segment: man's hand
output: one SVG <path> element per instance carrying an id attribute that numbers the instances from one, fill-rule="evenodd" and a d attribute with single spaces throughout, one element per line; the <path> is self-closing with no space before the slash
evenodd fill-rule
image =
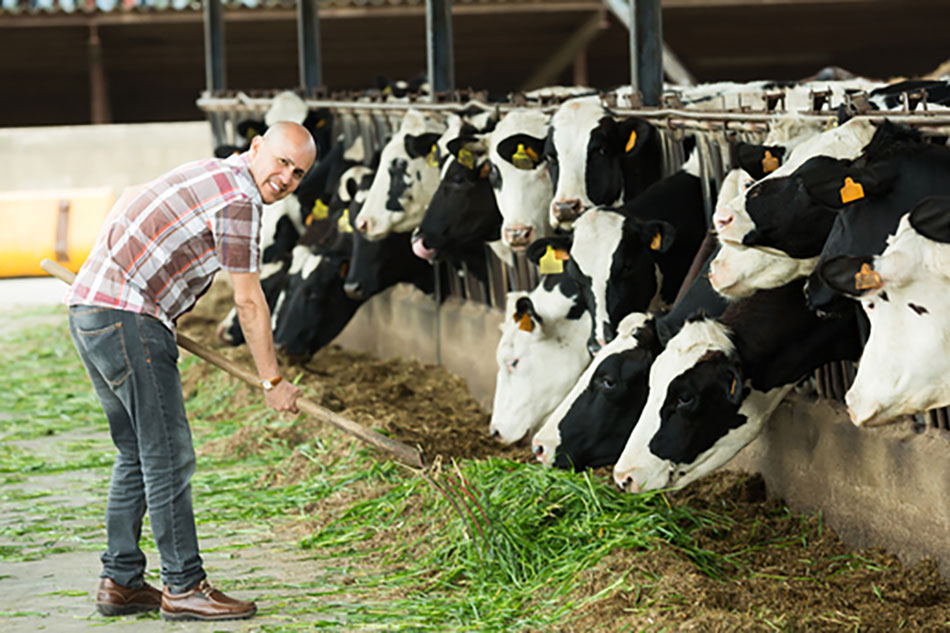
<path id="1" fill-rule="evenodd" d="M 301 395 L 301 390 L 294 384 L 286 380 L 282 380 L 273 388 L 265 392 L 265 401 L 268 406 L 277 411 L 288 411 L 292 413 L 297 413 L 296 399 Z"/>

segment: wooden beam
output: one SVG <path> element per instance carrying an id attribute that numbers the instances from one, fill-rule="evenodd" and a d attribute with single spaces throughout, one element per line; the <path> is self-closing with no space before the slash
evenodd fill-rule
<path id="1" fill-rule="evenodd" d="M 570 65 L 576 60 L 578 54 L 603 30 L 609 26 L 604 10 L 600 9 L 592 14 L 568 39 L 561 48 L 536 70 L 529 77 L 522 85 L 521 90 L 526 91 L 531 90 L 555 83 L 558 76 Z"/>
<path id="2" fill-rule="evenodd" d="M 102 46 L 97 27 L 90 24 L 88 43 L 90 102 L 90 122 L 94 124 L 112 123 L 106 75 L 104 70 Z"/>

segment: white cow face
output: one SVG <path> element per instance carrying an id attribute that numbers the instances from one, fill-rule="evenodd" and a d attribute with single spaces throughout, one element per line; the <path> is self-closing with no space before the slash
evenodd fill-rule
<path id="1" fill-rule="evenodd" d="M 712 320 L 706 319 L 687 323 L 654 361 L 650 374 L 648 398 L 638 421 L 614 469 L 614 479 L 623 490 L 634 492 L 684 485 L 702 477 L 729 460 L 759 433 L 765 420 L 787 391 L 788 387 L 777 388 L 765 394 L 744 387 L 733 345 L 724 326 Z"/>
<path id="2" fill-rule="evenodd" d="M 782 254 L 726 242 L 721 244 L 719 251 L 710 263 L 709 270 L 709 277 L 712 287 L 721 294 L 729 298 L 740 298 L 749 296 L 758 290 L 776 288 L 784 285 L 794 279 L 811 274 L 819 258 L 795 259 Z"/>
<path id="3" fill-rule="evenodd" d="M 618 336 L 600 351 L 562 401 L 547 419 L 532 441 L 533 452 L 544 465 L 578 470 L 612 464 L 616 461 L 638 418 L 646 398 L 650 365 L 660 349 L 651 316 L 643 313 L 633 313 L 624 318 L 620 325 Z"/>
<path id="4" fill-rule="evenodd" d="M 379 240 L 393 232 L 411 232 L 421 221 L 429 202 L 439 183 L 438 149 L 437 144 L 444 130 L 444 123 L 414 110 L 408 110 L 398 131 L 382 150 L 379 166 L 365 202 L 356 220 L 355 226 L 368 240 Z"/>
<path id="5" fill-rule="evenodd" d="M 553 194 L 551 179 L 543 160 L 544 141 L 548 131 L 548 116 L 535 109 L 519 109 L 508 113 L 493 130 L 489 138 L 490 179 L 502 219 L 502 242 L 516 251 L 523 251 L 534 240 L 552 233 L 547 221 L 547 213 Z"/>
<path id="6" fill-rule="evenodd" d="M 874 426 L 884 424 L 903 416 L 950 404 L 950 356 L 946 352 L 950 337 L 945 318 L 950 310 L 950 244 L 932 240 L 918 232 L 913 225 L 912 212 L 902 218 L 897 231 L 882 255 L 874 257 L 844 257 L 832 259 L 821 267 L 820 274 L 835 290 L 860 297 L 860 304 L 870 322 L 870 336 L 865 347 L 854 382 L 845 396 L 852 422 L 860 426 Z M 950 204 L 945 202 L 941 230 L 945 234 L 950 218 Z M 940 238 L 950 241 L 950 234 Z M 927 226 L 917 224 L 926 232 Z"/>
<path id="7" fill-rule="evenodd" d="M 586 348 L 586 339 L 590 325 L 586 312 L 577 305 L 574 297 L 565 296 L 559 287 L 548 281 L 549 289 L 543 284 L 530 293 L 509 292 L 501 338 L 496 353 L 498 368 L 490 429 L 491 434 L 506 444 L 517 442 L 539 427 L 545 418 L 558 404 L 590 361 Z M 545 277 L 553 281 L 556 275 Z"/>

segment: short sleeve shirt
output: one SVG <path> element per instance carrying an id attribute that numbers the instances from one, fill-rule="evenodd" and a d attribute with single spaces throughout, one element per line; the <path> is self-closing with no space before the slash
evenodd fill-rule
<path id="1" fill-rule="evenodd" d="M 176 319 L 189 310 L 210 285 L 216 272 L 221 268 L 233 272 L 255 272 L 259 269 L 262 200 L 249 168 L 249 155 L 245 153 L 224 159 L 206 159 L 184 164 L 150 183 L 129 204 L 113 207 L 101 228 L 93 248 L 64 299 L 67 305 L 93 305 L 149 314 L 159 319 L 174 333 Z"/>

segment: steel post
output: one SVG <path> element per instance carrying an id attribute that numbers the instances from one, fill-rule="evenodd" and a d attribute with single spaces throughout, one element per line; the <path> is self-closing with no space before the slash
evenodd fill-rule
<path id="1" fill-rule="evenodd" d="M 642 94 L 644 105 L 651 106 L 659 106 L 663 87 L 663 53 L 661 7 L 661 0 L 631 0 L 630 9 L 630 24 L 634 27 L 629 29 L 631 66 L 631 85 Z"/>
<path id="2" fill-rule="evenodd" d="M 322 85 L 322 65 L 320 47 L 320 32 L 317 0 L 297 0 L 297 18 L 299 70 L 301 87 L 305 90 L 305 94 L 312 97 Z"/>
<path id="3" fill-rule="evenodd" d="M 428 78 L 433 97 L 436 93 L 452 91 L 455 86 L 453 45 L 452 22 L 451 14 L 452 10 L 451 0 L 426 0 L 427 53 L 428 65 Z"/>

